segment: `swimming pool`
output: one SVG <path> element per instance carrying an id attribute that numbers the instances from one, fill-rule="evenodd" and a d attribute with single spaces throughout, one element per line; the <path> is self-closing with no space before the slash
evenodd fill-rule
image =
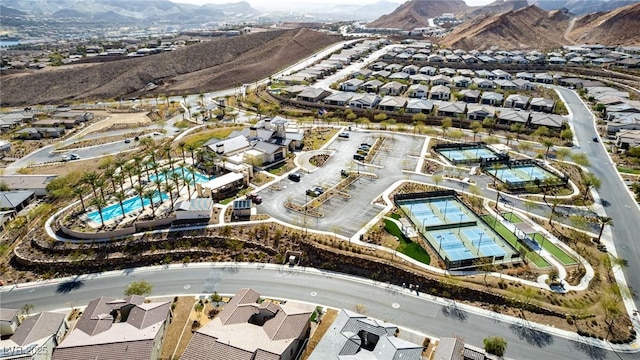
<path id="1" fill-rule="evenodd" d="M 190 185 L 194 185 L 194 176 L 195 178 L 195 183 L 198 184 L 207 182 L 216 177 L 214 176 L 208 176 L 196 171 L 192 173 L 188 168 L 178 167 L 167 173 L 170 181 L 172 180 L 172 174 L 174 173 L 179 174 L 181 179 L 184 171 L 185 180 L 189 181 Z M 152 175 L 148 178 L 152 183 L 157 179 L 164 182 L 165 180 L 165 174 L 158 172 L 158 175 Z"/>
<path id="2" fill-rule="evenodd" d="M 102 209 L 102 216 L 105 222 L 112 220 L 119 217 L 123 217 L 124 215 L 135 211 L 142 208 L 140 196 L 135 196 L 130 198 L 123 200 L 122 206 L 124 209 L 124 214 L 122 213 L 122 209 L 119 202 L 109 205 Z M 100 214 L 98 210 L 96 210 L 86 215 L 90 220 L 101 224 Z M 161 195 L 156 191 L 153 197 L 154 204 L 158 204 L 162 198 L 162 201 L 169 199 L 168 194 L 162 193 Z M 150 205 L 150 201 L 147 197 L 143 199 L 145 207 Z"/>

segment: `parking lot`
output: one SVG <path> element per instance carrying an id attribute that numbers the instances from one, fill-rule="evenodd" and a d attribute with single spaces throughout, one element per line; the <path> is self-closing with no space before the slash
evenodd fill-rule
<path id="1" fill-rule="evenodd" d="M 426 138 L 380 132 L 351 131 L 348 139 L 338 137 L 327 147 L 334 153 L 323 166 L 310 173 L 300 172 L 300 181 L 296 182 L 286 178 L 259 193 L 265 201 L 258 208 L 258 212 L 298 226 L 303 226 L 347 236 L 351 236 L 372 219 L 382 209 L 371 204 L 380 194 L 396 181 L 416 176 L 408 176 L 402 172 L 403 169 L 414 171 L 419 158 L 408 155 L 418 155 Z M 343 180 L 341 170 L 357 173 L 362 172 L 375 174 L 377 178 L 361 176 L 344 190 L 351 197 L 333 196 L 316 209 L 323 216 L 315 217 L 287 209 L 284 204 L 289 201 L 302 206 L 313 198 L 306 194 L 308 190 L 320 186 L 326 191 Z M 380 148 L 370 160 L 373 166 L 352 159 L 363 142 L 373 146 L 376 141 L 382 141 Z"/>

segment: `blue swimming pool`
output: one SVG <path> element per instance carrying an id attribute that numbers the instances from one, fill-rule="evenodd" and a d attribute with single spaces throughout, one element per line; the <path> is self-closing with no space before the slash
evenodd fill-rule
<path id="1" fill-rule="evenodd" d="M 105 222 L 124 216 L 124 215 L 142 208 L 142 204 L 139 196 L 135 196 L 124 200 L 122 206 L 124 209 L 124 214 L 122 213 L 122 209 L 119 202 L 109 205 L 102 209 L 102 215 Z M 156 191 L 153 198 L 154 204 L 158 204 L 161 200 L 163 201 L 169 198 L 168 194 L 162 193 L 161 195 Z M 86 215 L 91 220 L 97 223 L 101 222 L 99 210 L 96 210 Z M 147 197 L 143 199 L 145 207 L 150 205 L 150 201 Z"/>
<path id="2" fill-rule="evenodd" d="M 184 170 L 184 176 L 191 185 L 194 185 L 194 176 L 195 178 L 195 183 L 198 184 L 207 182 L 216 177 L 212 176 L 205 175 L 199 172 L 192 172 L 188 169 L 180 167 L 178 167 L 168 173 L 169 180 L 173 179 L 172 178 L 173 173 L 179 174 L 182 179 L 183 172 Z M 152 174 L 149 178 L 150 181 L 153 182 L 158 179 L 164 182 L 165 180 L 165 175 L 159 172 L 157 176 Z"/>

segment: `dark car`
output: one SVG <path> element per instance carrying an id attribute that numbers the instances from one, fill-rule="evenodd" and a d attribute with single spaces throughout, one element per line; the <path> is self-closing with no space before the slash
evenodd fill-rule
<path id="1" fill-rule="evenodd" d="M 300 174 L 296 173 L 292 173 L 288 175 L 288 179 L 295 182 L 299 182 L 301 177 L 300 178 Z"/>
<path id="2" fill-rule="evenodd" d="M 593 137 L 592 140 L 594 142 L 598 142 L 598 140 L 599 142 L 598 137 Z"/>
<path id="3" fill-rule="evenodd" d="M 262 197 L 256 194 L 249 194 L 248 196 L 247 194 L 247 199 L 250 200 L 257 205 L 259 205 L 261 204 L 263 200 Z"/>
<path id="4" fill-rule="evenodd" d="M 362 155 L 358 154 L 354 154 L 353 157 L 354 160 L 356 160 L 362 161 L 366 158 Z"/>
<path id="5" fill-rule="evenodd" d="M 341 138 L 343 138 L 348 139 L 350 136 L 350 134 L 345 132 L 340 133 L 338 136 Z"/>
<path id="6" fill-rule="evenodd" d="M 131 139 L 125 139 L 125 141 L 124 142 L 128 144 L 129 143 L 131 143 Z"/>

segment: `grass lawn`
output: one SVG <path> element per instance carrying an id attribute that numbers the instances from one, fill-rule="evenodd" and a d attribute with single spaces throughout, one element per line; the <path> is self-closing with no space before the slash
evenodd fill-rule
<path id="1" fill-rule="evenodd" d="M 507 213 L 503 214 L 504 218 L 512 223 L 516 224 L 517 223 L 522 223 L 523 221 L 523 220 L 513 213 Z"/>
<path id="2" fill-rule="evenodd" d="M 384 218 L 385 230 L 389 233 L 397 238 L 400 243 L 395 250 L 406 255 L 418 261 L 422 262 L 426 264 L 430 264 L 430 257 L 424 248 L 423 248 L 418 244 L 407 239 L 405 237 L 403 233 L 393 221 Z"/>
<path id="3" fill-rule="evenodd" d="M 537 241 L 541 244 L 543 248 L 549 252 L 555 257 L 564 265 L 572 265 L 576 264 L 576 261 L 557 246 L 551 242 L 539 233 L 535 233 L 532 238 Z"/>
<path id="4" fill-rule="evenodd" d="M 191 145 L 197 148 L 201 147 L 208 141 L 213 138 L 222 139 L 226 138 L 230 135 L 232 131 L 237 130 L 233 128 L 224 128 L 222 129 L 218 129 L 204 130 L 188 136 L 183 139 L 187 146 Z"/>
<path id="5" fill-rule="evenodd" d="M 636 174 L 636 175 L 640 174 L 640 169 L 627 168 L 623 167 L 617 167 L 617 170 L 622 173 Z"/>
<path id="6" fill-rule="evenodd" d="M 519 251 L 523 248 L 527 248 L 517 241 L 517 237 L 512 233 L 503 225 L 499 222 L 495 221 L 493 217 L 489 215 L 485 215 L 483 218 L 489 225 L 514 247 Z M 542 268 L 550 267 L 551 265 L 543 258 L 537 253 L 532 251 L 527 251 L 525 256 L 537 266 L 537 267 Z"/>

